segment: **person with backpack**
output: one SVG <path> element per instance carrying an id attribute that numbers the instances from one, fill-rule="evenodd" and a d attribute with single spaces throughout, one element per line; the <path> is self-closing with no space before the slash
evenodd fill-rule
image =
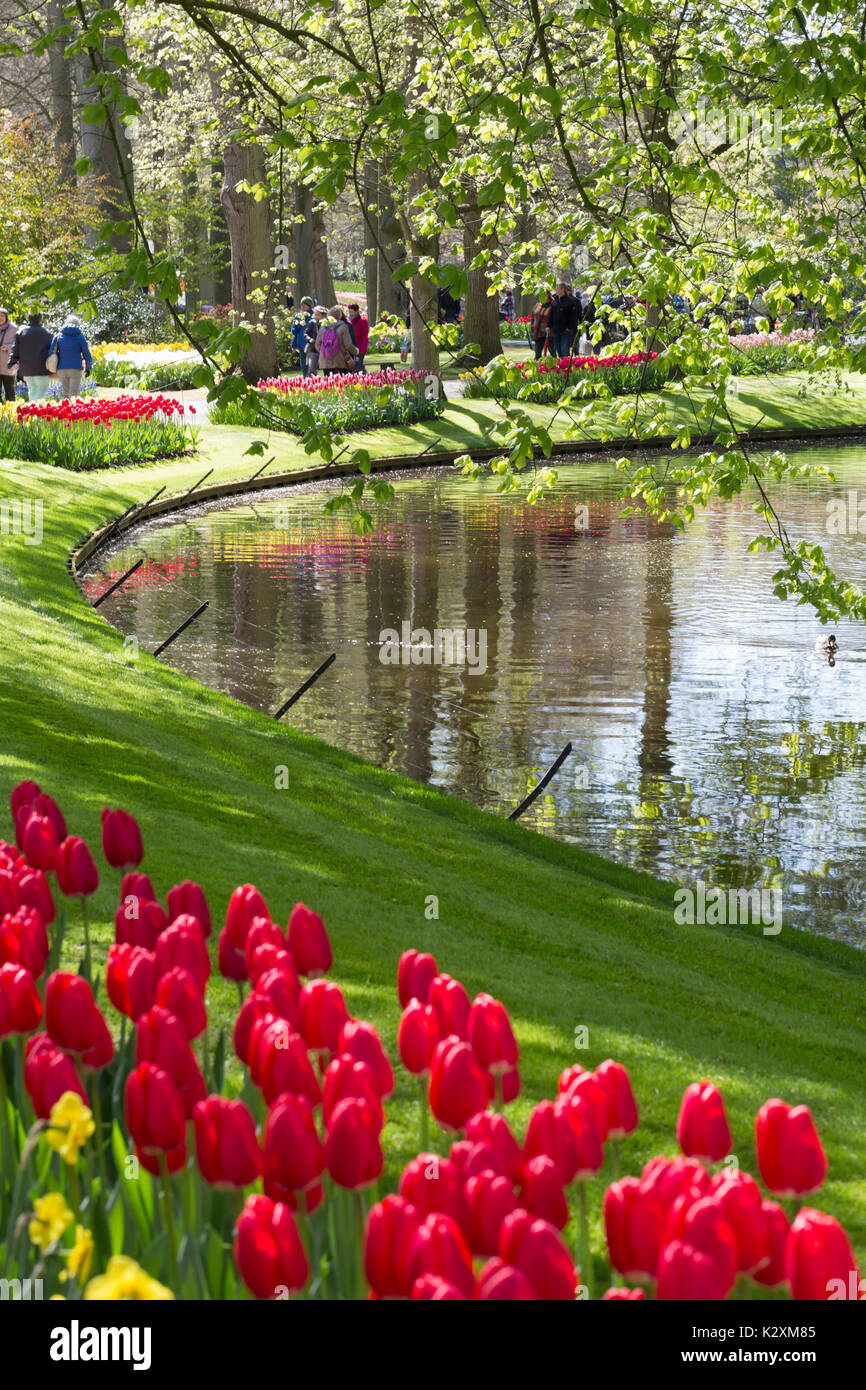
<path id="1" fill-rule="evenodd" d="M 549 292 L 544 301 L 537 302 L 530 317 L 530 336 L 532 340 L 536 361 L 552 350 L 549 324 L 552 305 L 552 298 Z"/>
<path id="2" fill-rule="evenodd" d="M 291 350 L 298 353 L 302 376 L 308 376 L 305 345 L 305 332 L 313 314 L 313 300 L 309 297 L 303 297 L 300 302 L 300 308 L 291 321 L 290 340 L 290 346 Z"/>
<path id="3" fill-rule="evenodd" d="M 49 358 L 56 354 L 56 370 L 65 400 L 79 395 L 82 376 L 89 374 L 92 368 L 92 360 L 88 344 L 80 326 L 80 320 L 74 316 L 70 316 L 57 336 L 52 341 Z"/>
<path id="4" fill-rule="evenodd" d="M 369 322 L 366 316 L 362 314 L 358 303 L 353 303 L 348 305 L 348 325 L 353 335 L 358 354 L 356 370 L 360 372 L 365 372 L 365 358 L 369 345 Z"/>
<path id="5" fill-rule="evenodd" d="M 304 334 L 304 355 L 306 366 L 305 376 L 314 376 L 318 374 L 319 366 L 319 355 L 316 349 L 316 342 L 320 328 L 325 317 L 325 310 L 320 306 L 316 306 L 305 327 Z"/>
<path id="6" fill-rule="evenodd" d="M 549 326 L 554 353 L 558 359 L 570 357 L 582 317 L 582 305 L 564 282 L 558 282 L 550 311 Z"/>
<path id="7" fill-rule="evenodd" d="M 15 366 L 10 362 L 18 332 L 18 326 L 12 322 L 7 309 L 0 309 L 0 402 L 5 396 L 6 400 L 14 402 L 15 398 L 15 385 L 17 370 Z"/>
<path id="8" fill-rule="evenodd" d="M 335 305 L 329 310 L 328 317 L 323 320 L 316 339 L 316 349 L 319 355 L 319 366 L 323 374 L 341 374 L 354 371 L 358 355 L 341 306 Z"/>
<path id="9" fill-rule="evenodd" d="M 51 379 L 46 363 L 53 336 L 43 327 L 41 314 L 36 310 L 29 312 L 27 325 L 18 330 L 9 360 L 9 366 L 16 369 L 26 380 L 29 401 L 33 402 L 44 398 L 49 390 Z"/>

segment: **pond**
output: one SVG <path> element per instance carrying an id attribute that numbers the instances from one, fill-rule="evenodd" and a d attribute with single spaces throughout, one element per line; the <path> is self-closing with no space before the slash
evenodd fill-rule
<path id="1" fill-rule="evenodd" d="M 558 485 L 540 504 L 531 507 L 447 470 L 400 480 L 371 537 L 353 534 L 345 512 L 324 516 L 321 490 L 269 492 L 137 528 L 84 582 L 92 600 L 141 555 L 145 564 L 100 610 L 109 621 L 151 651 L 204 599 L 211 606 L 161 658 L 179 670 L 262 711 L 274 712 L 331 651 L 337 660 L 285 716 L 286 723 L 389 769 L 440 787 L 501 816 L 510 813 L 569 740 L 574 751 L 521 823 L 681 884 L 773 889 L 788 923 L 859 944 L 865 944 L 863 856 L 866 833 L 866 641 L 861 625 L 841 623 L 835 666 L 814 649 L 822 630 L 810 610 L 776 600 L 769 582 L 775 558 L 745 553 L 748 541 L 762 526 L 746 500 L 714 505 L 684 534 L 621 514 L 617 476 L 608 462 L 561 467 Z M 790 483 L 776 497 L 791 536 L 819 540 L 842 576 L 866 587 L 866 539 L 856 533 L 857 487 L 866 500 L 866 455 L 860 447 L 810 452 L 810 461 L 832 467 L 837 479 Z M 827 534 L 829 498 L 851 503 L 854 534 Z"/>

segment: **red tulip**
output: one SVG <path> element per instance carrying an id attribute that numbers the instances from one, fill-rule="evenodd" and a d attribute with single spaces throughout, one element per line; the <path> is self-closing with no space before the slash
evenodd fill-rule
<path id="1" fill-rule="evenodd" d="M 804 1207 L 795 1216 L 788 1235 L 785 1258 L 786 1277 L 794 1300 L 821 1301 L 860 1299 L 860 1277 L 855 1257 L 846 1232 L 834 1218 L 821 1211 Z"/>
<path id="2" fill-rule="evenodd" d="M 462 1171 L 455 1160 L 428 1153 L 418 1155 L 407 1164 L 399 1183 L 399 1192 L 424 1216 L 436 1211 L 448 1214 L 463 1229 L 466 1223 L 466 1207 Z"/>
<path id="3" fill-rule="evenodd" d="M 418 1208 L 399 1195 L 389 1195 L 371 1208 L 367 1221 L 364 1245 L 364 1267 L 367 1280 L 373 1292 L 380 1298 L 407 1298 L 411 1288 L 409 1258 L 413 1236 L 424 1218 Z"/>
<path id="4" fill-rule="evenodd" d="M 291 981 L 296 1002 L 299 997 L 301 986 L 293 958 L 285 947 L 278 947 L 272 942 L 260 942 L 251 952 L 250 945 L 254 930 L 251 928 L 243 956 L 251 986 L 256 987 L 264 974 L 277 971 Z M 234 948 L 229 945 L 229 949 L 233 952 Z"/>
<path id="5" fill-rule="evenodd" d="M 542 1153 L 555 1161 L 562 1185 L 567 1185 L 573 1181 L 578 1170 L 577 1134 L 571 1124 L 568 1110 L 569 1102 L 560 1100 L 555 1103 L 544 1099 L 531 1112 L 524 1145 L 524 1156 L 527 1161 Z"/>
<path id="6" fill-rule="evenodd" d="M 487 1143 L 496 1155 L 498 1170 L 503 1172 L 515 1181 L 519 1181 L 523 1167 L 523 1155 L 504 1115 L 490 1110 L 486 1110 L 473 1115 L 466 1123 L 466 1135 L 468 1140 Z"/>
<path id="7" fill-rule="evenodd" d="M 253 1025 L 249 1046 L 249 1066 L 252 1080 L 261 1090 L 266 1102 L 270 1105 L 281 1095 L 287 1092 L 306 1096 L 312 1105 L 318 1104 L 321 1098 L 320 1086 L 307 1053 L 303 1038 L 293 1032 L 287 1021 L 266 1014 Z"/>
<path id="8" fill-rule="evenodd" d="M 739 1270 L 751 1274 L 764 1265 L 768 1259 L 770 1233 L 767 1218 L 764 1212 L 761 1192 L 754 1178 L 743 1172 L 717 1173 L 710 1182 L 709 1191 L 723 1211 L 737 1242 Z"/>
<path id="9" fill-rule="evenodd" d="M 398 994 L 401 1007 L 405 1008 L 415 998 L 426 1005 L 431 983 L 439 972 L 433 955 L 420 953 L 413 949 L 402 953 L 398 966 Z"/>
<path id="10" fill-rule="evenodd" d="M 594 1125 L 600 1141 L 604 1142 L 608 1135 L 609 1111 L 607 1094 L 604 1087 L 593 1073 L 584 1071 L 577 1066 L 568 1070 L 571 1074 L 567 1084 L 563 1086 L 563 1078 L 570 1074 L 564 1072 L 560 1078 L 559 1092 L 569 1100 L 579 1099 L 589 1103 L 592 1110 Z"/>
<path id="11" fill-rule="evenodd" d="M 262 1195 L 250 1195 L 247 1200 L 236 1227 L 234 1250 L 235 1263 L 243 1281 L 257 1299 L 272 1299 L 287 1291 L 303 1288 L 309 1276 L 309 1268 L 306 1255 L 291 1212 L 285 1204 Z"/>
<path id="12" fill-rule="evenodd" d="M 22 805 L 15 814 L 16 842 L 29 860 L 23 841 L 23 837 L 29 817 L 35 813 L 49 820 L 53 829 L 55 839 L 58 844 L 67 837 L 67 825 L 63 815 L 54 799 L 41 791 L 32 801 Z"/>
<path id="13" fill-rule="evenodd" d="M 788 1216 L 780 1205 L 766 1199 L 762 1204 L 767 1240 L 767 1257 L 765 1262 L 759 1269 L 752 1271 L 752 1277 L 761 1284 L 767 1287 L 776 1287 L 785 1282 L 785 1258 L 789 1228 Z"/>
<path id="14" fill-rule="evenodd" d="M 756 1119 L 756 1141 L 758 1161 L 762 1178 L 769 1189 L 781 1196 L 801 1196 L 817 1189 L 823 1183 L 827 1170 L 827 1161 L 809 1109 L 805 1106 L 790 1107 L 781 1100 L 771 1099 L 759 1109 Z"/>
<path id="15" fill-rule="evenodd" d="M 549 1222 L 561 1230 L 568 1224 L 569 1218 L 568 1204 L 560 1175 L 554 1160 L 546 1155 L 541 1154 L 528 1161 L 524 1168 L 521 1193 L 523 1207 L 533 1215 Z"/>
<path id="16" fill-rule="evenodd" d="M 11 1033 L 32 1033 L 38 1026 L 42 1017 L 42 1005 L 33 975 L 22 965 L 7 963 L 0 966 L 0 1038 Z"/>
<path id="17" fill-rule="evenodd" d="M 256 980 L 254 993 L 267 1002 L 271 1012 L 278 1018 L 284 1018 L 297 1028 L 300 1021 L 300 985 L 296 975 L 279 967 L 275 967 L 265 972 Z"/>
<path id="18" fill-rule="evenodd" d="M 82 1065 L 96 1069 L 108 1064 L 113 1055 L 113 1044 L 105 1022 L 95 1003 L 90 987 L 82 977 L 63 971 L 55 971 L 46 981 L 45 1011 L 47 1032 L 54 1042 L 65 1051 L 81 1054 Z"/>
<path id="19" fill-rule="evenodd" d="M 455 1284 L 434 1274 L 424 1274 L 413 1281 L 410 1297 L 412 1301 L 467 1301 L 467 1296 Z"/>
<path id="20" fill-rule="evenodd" d="M 306 1096 L 287 1093 L 279 1097 L 269 1109 L 264 1138 L 265 1160 L 265 1191 L 276 1200 L 286 1200 L 298 1192 L 304 1192 L 319 1182 L 324 1166 L 323 1147 L 316 1128 L 312 1107 Z"/>
<path id="21" fill-rule="evenodd" d="M 104 808 L 101 815 L 103 852 L 107 862 L 114 868 L 137 868 L 143 857 L 143 847 L 141 833 L 137 822 L 132 815 L 120 808 L 114 811 Z"/>
<path id="22" fill-rule="evenodd" d="M 478 1301 L 537 1301 L 539 1297 L 526 1275 L 514 1267 L 495 1257 L 486 1263 L 479 1276 L 475 1296 Z"/>
<path id="23" fill-rule="evenodd" d="M 192 1116 L 195 1132 L 196 1155 L 201 1174 L 210 1185 L 225 1190 L 243 1187 L 254 1183 L 261 1174 L 263 1165 L 253 1117 L 242 1101 L 229 1099 L 216 1095 L 210 1095 L 195 1105 Z"/>
<path id="24" fill-rule="evenodd" d="M 267 1014 L 272 1020 L 275 1016 L 267 1001 L 253 991 L 246 997 L 237 1014 L 233 1032 L 233 1044 L 237 1056 L 245 1065 L 249 1064 L 251 1034 L 254 1024 Z"/>
<path id="25" fill-rule="evenodd" d="M 185 1144 L 186 1118 L 182 1096 L 168 1072 L 150 1062 L 142 1062 L 128 1075 L 125 1092 L 125 1116 L 127 1128 L 136 1145 L 145 1153 L 166 1152 L 177 1149 Z"/>
<path id="26" fill-rule="evenodd" d="M 159 935 L 155 948 L 158 973 L 163 976 L 176 967 L 181 967 L 193 976 L 202 995 L 204 994 L 211 971 L 210 958 L 200 924 L 193 916 L 183 916 L 178 918 Z"/>
<path id="27" fill-rule="evenodd" d="M 472 1297 L 474 1290 L 474 1280 L 472 1258 L 460 1228 L 449 1216 L 434 1211 L 428 1215 L 413 1234 L 408 1255 L 409 1278 L 412 1283 L 425 1274 L 434 1274 L 451 1282 L 468 1298 Z"/>
<path id="28" fill-rule="evenodd" d="M 459 1169 L 464 1184 L 471 1177 L 485 1171 L 504 1176 L 509 1176 L 502 1169 L 497 1154 L 489 1144 L 484 1141 L 459 1140 L 451 1143 L 449 1155 Z"/>
<path id="29" fill-rule="evenodd" d="M 322 979 L 314 979 L 303 987 L 300 994 L 300 1014 L 301 1032 L 309 1048 L 314 1051 L 327 1051 L 332 1053 L 337 1050 L 341 1030 L 349 1018 L 341 989 L 335 983 Z"/>
<path id="30" fill-rule="evenodd" d="M 22 906 L 12 913 L 6 915 L 0 922 L 0 964 L 7 963 L 24 966 L 37 980 L 43 974 L 50 952 L 50 948 L 45 923 L 40 913 L 34 908 Z"/>
<path id="31" fill-rule="evenodd" d="M 384 1121 L 379 1093 L 374 1072 L 366 1063 L 356 1061 L 348 1055 L 340 1055 L 330 1062 L 324 1074 L 322 1090 L 322 1109 L 323 1119 L 327 1127 L 333 1111 L 340 1102 L 349 1098 L 356 1098 L 366 1101 L 379 1115 L 380 1129 Z"/>
<path id="32" fill-rule="evenodd" d="M 504 1219 L 521 1206 L 507 1177 L 488 1171 L 484 1171 L 469 1178 L 465 1188 L 467 1223 L 464 1228 L 472 1253 L 480 1255 L 492 1255 L 498 1248 L 499 1233 Z"/>
<path id="33" fill-rule="evenodd" d="M 238 951 L 243 951 L 250 923 L 257 917 L 270 918 L 270 913 L 262 895 L 253 885 L 245 884 L 235 889 L 228 904 L 226 919 L 226 928 L 231 945 Z"/>
<path id="34" fill-rule="evenodd" d="M 244 953 L 242 948 L 235 947 L 230 940 L 229 930 L 226 926 L 220 933 L 218 944 L 218 965 L 219 973 L 225 978 L 241 982 L 248 978 L 248 972 Z"/>
<path id="35" fill-rule="evenodd" d="M 595 1076 L 603 1087 L 608 1098 L 608 1122 L 607 1131 L 608 1137 L 616 1139 L 625 1137 L 636 1129 L 638 1122 L 638 1112 L 627 1071 L 623 1066 L 611 1060 L 606 1060 L 595 1069 Z"/>
<path id="36" fill-rule="evenodd" d="M 604 1163 L 604 1155 L 601 1141 L 595 1125 L 595 1116 L 591 1102 L 577 1093 L 573 1093 L 569 1096 L 562 1097 L 554 1103 L 554 1109 L 560 1108 L 566 1115 L 576 1140 L 576 1168 L 574 1176 L 576 1180 L 582 1181 L 598 1173 Z"/>
<path id="37" fill-rule="evenodd" d="M 71 1057 L 56 1046 L 45 1033 L 39 1033 L 28 1038 L 25 1048 L 24 1082 L 38 1119 L 48 1119 L 53 1105 L 68 1091 L 74 1092 L 86 1105 L 90 1104 Z"/>
<path id="38" fill-rule="evenodd" d="M 325 926 L 321 917 L 302 903 L 297 903 L 292 911 L 287 932 L 289 950 L 294 958 L 298 970 L 301 975 L 312 977 L 326 974 L 333 962 L 333 953 Z"/>
<path id="39" fill-rule="evenodd" d="M 403 1064 L 409 1072 L 415 1075 L 422 1075 L 429 1072 L 434 1051 L 440 1038 L 437 1014 L 433 1008 L 417 999 L 411 999 L 405 1008 L 398 1028 L 398 1046 Z"/>
<path id="40" fill-rule="evenodd" d="M 372 1069 L 379 1097 L 384 1101 L 394 1090 L 394 1077 L 391 1065 L 378 1033 L 372 1024 L 350 1019 L 343 1026 L 338 1042 L 339 1053 L 351 1055 L 355 1060 L 366 1063 Z"/>
<path id="41" fill-rule="evenodd" d="M 659 1301 L 717 1301 L 725 1297 L 729 1287 L 724 1276 L 711 1256 L 682 1240 L 674 1240 L 664 1247 L 659 1258 L 656 1297 Z"/>
<path id="42" fill-rule="evenodd" d="M 646 1296 L 644 1290 L 639 1288 L 630 1289 L 624 1286 L 618 1287 L 611 1287 L 606 1290 L 602 1296 L 602 1301 L 608 1301 L 621 1300 L 634 1301 L 645 1300 Z"/>
<path id="43" fill-rule="evenodd" d="M 151 1009 L 155 1001 L 158 976 L 155 954 L 140 947 L 117 944 L 110 946 L 106 970 L 106 987 L 109 998 L 117 1010 L 134 1021 Z"/>
<path id="44" fill-rule="evenodd" d="M 353 1191 L 377 1181 L 382 1171 L 384 1162 L 380 1143 L 381 1113 L 378 1107 L 358 1098 L 349 1098 L 339 1102 L 329 1119 L 324 1148 L 325 1165 L 332 1178 L 339 1186 Z"/>
<path id="45" fill-rule="evenodd" d="M 639 1179 L 628 1177 L 609 1185 L 605 1193 L 603 1207 L 608 1249 L 611 1266 L 627 1278 L 654 1277 L 665 1216 L 665 1210 L 659 1206 L 653 1214 L 653 1254 L 647 1259 L 645 1248 L 640 1248 L 637 1228 L 642 1206 Z M 644 1219 L 650 1214 L 644 1209 Z"/>
<path id="46" fill-rule="evenodd" d="M 24 780 L 14 787 L 10 795 L 10 803 L 13 822 L 17 817 L 18 813 L 22 807 L 31 805 L 41 792 L 40 784 L 32 780 Z"/>
<path id="47" fill-rule="evenodd" d="M 712 1258 L 720 1277 L 725 1284 L 726 1292 L 733 1288 L 737 1274 L 739 1262 L 739 1253 L 736 1238 L 722 1207 L 715 1196 L 701 1197 L 689 1205 L 684 1217 L 682 1235 L 684 1241 Z"/>
<path id="48" fill-rule="evenodd" d="M 124 874 L 121 881 L 120 898 L 121 905 L 129 897 L 135 897 L 150 901 L 156 901 L 157 895 L 149 875 L 139 871 L 131 871 Z"/>
<path id="49" fill-rule="evenodd" d="M 720 1162 L 732 1149 L 733 1143 L 722 1096 L 716 1086 L 709 1082 L 690 1084 L 684 1093 L 677 1126 L 677 1139 L 684 1154 L 705 1159 L 712 1162 Z"/>
<path id="50" fill-rule="evenodd" d="M 67 897 L 86 897 L 95 892 L 99 883 L 98 871 L 87 844 L 81 837 L 69 836 L 58 847 L 55 858 L 55 869 L 60 890 Z"/>
<path id="51" fill-rule="evenodd" d="M 26 868 L 19 877 L 17 886 L 21 906 L 31 907 L 39 913 L 46 925 L 51 924 L 55 919 L 56 914 L 54 902 L 48 882 L 43 872 Z"/>
<path id="52" fill-rule="evenodd" d="M 21 837 L 22 849 L 31 868 L 45 871 L 53 869 L 59 844 L 55 828 L 49 818 L 27 808 L 23 808 L 23 813 L 27 818 L 24 824 Z"/>
<path id="53" fill-rule="evenodd" d="M 205 938 L 210 937 L 212 929 L 211 913 L 203 889 L 195 882 L 185 880 L 184 882 L 171 888 L 167 895 L 168 914 L 171 920 L 183 915 L 193 916 L 199 921 Z"/>
<path id="54" fill-rule="evenodd" d="M 159 902 L 130 893 L 125 895 L 115 915 L 115 940 L 117 944 L 127 944 L 141 947 L 154 952 L 159 937 L 167 925 L 167 917 Z"/>
<path id="55" fill-rule="evenodd" d="M 191 1118 L 196 1103 L 205 1098 L 206 1090 L 198 1063 L 193 1053 L 183 1025 L 179 1019 L 159 1004 L 155 1005 L 136 1022 L 136 1063 L 151 1062 L 170 1076 L 180 1092 L 187 1118 Z"/>
<path id="56" fill-rule="evenodd" d="M 508 1014 L 503 1005 L 489 994 L 479 994 L 471 1005 L 468 1018 L 468 1040 L 484 1070 L 495 1075 L 512 1070 L 518 1063 L 518 1049 Z"/>
<path id="57" fill-rule="evenodd" d="M 453 1035 L 464 1041 L 467 1037 L 470 1006 L 468 995 L 463 985 L 457 980 L 446 974 L 440 974 L 431 982 L 427 1001 L 436 1011 L 441 1038 Z"/>
<path id="58" fill-rule="evenodd" d="M 473 1051 L 466 1043 L 450 1035 L 436 1046 L 431 1066 L 429 1093 L 430 1106 L 435 1117 L 444 1128 L 455 1130 L 462 1129 L 473 1115 L 486 1109 L 488 1098 L 486 1080 Z"/>
<path id="59" fill-rule="evenodd" d="M 166 1009 L 180 1020 L 190 1041 L 202 1034 L 207 1026 L 207 1013 L 198 983 L 191 973 L 182 967 L 176 966 L 163 975 L 157 984 L 155 997 L 152 1001 Z"/>
<path id="60" fill-rule="evenodd" d="M 577 1272 L 559 1233 L 549 1222 L 534 1217 L 526 1211 L 517 1210 L 504 1219 L 500 1232 L 498 1253 L 503 1260 L 521 1271 L 541 1299 L 554 1301 L 573 1300 L 577 1289 Z"/>
<path id="61" fill-rule="evenodd" d="M 279 925 L 266 916 L 252 918 L 247 927 L 243 951 L 248 970 L 254 953 L 258 947 L 268 944 L 272 945 L 277 949 L 287 953 L 286 939 Z"/>

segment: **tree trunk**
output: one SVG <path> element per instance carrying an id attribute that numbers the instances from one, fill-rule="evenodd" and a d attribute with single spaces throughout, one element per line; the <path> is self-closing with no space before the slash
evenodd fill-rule
<path id="1" fill-rule="evenodd" d="M 380 318 L 385 313 L 403 318 L 405 314 L 405 292 L 401 283 L 393 280 L 393 272 L 406 258 L 401 236 L 401 227 L 393 203 L 380 177 L 378 183 L 378 227 L 379 249 L 376 256 L 377 272 L 377 305 Z"/>
<path id="2" fill-rule="evenodd" d="M 240 369 L 247 380 L 253 381 L 276 374 L 277 366 L 274 333 L 272 295 L 272 248 L 270 207 L 267 197 L 256 202 L 250 193 L 238 190 L 237 185 L 243 181 L 251 185 L 264 183 L 266 175 L 265 155 L 261 146 L 233 141 L 228 144 L 224 152 L 225 177 L 221 194 L 221 202 L 229 233 L 231 252 L 232 305 L 237 320 L 243 320 L 252 326 L 250 346 L 241 358 Z"/>
<path id="3" fill-rule="evenodd" d="M 438 324 L 438 295 L 436 282 L 416 274 L 412 275 L 410 283 L 410 320 L 412 363 L 413 370 L 436 373 L 439 369 L 439 349 L 431 335 L 431 329 Z M 404 239 L 412 261 L 417 263 L 426 258 L 438 261 L 439 249 L 439 236 L 413 235 L 409 211 L 403 215 Z M 409 179 L 408 198 L 410 209 L 413 199 L 427 187 L 425 173 L 418 173 Z"/>
<path id="4" fill-rule="evenodd" d="M 483 212 L 473 205 L 465 217 L 463 243 L 465 267 L 468 281 L 464 312 L 463 339 L 464 345 L 475 344 L 479 349 L 480 361 L 484 363 L 501 354 L 498 295 L 489 293 L 490 281 L 485 264 L 470 269 L 474 260 L 480 255 L 491 250 L 495 243 L 490 236 L 482 236 L 480 230 Z M 469 199 L 474 200 L 475 190 L 471 188 L 466 191 Z"/>
<path id="5" fill-rule="evenodd" d="M 55 142 L 63 177 L 71 183 L 74 179 L 74 165 L 76 158 L 71 65 L 64 55 L 64 47 L 67 41 L 65 37 L 56 42 L 48 49 L 51 114 L 55 129 Z M 61 26 L 65 21 L 62 0 L 49 0 L 46 16 L 48 28 L 52 30 Z"/>
<path id="6" fill-rule="evenodd" d="M 301 296 L 310 295 L 313 291 L 313 242 L 312 219 L 312 192 L 310 188 L 299 184 L 296 188 L 295 197 L 295 219 L 292 238 L 294 267 L 294 299 L 297 308 Z"/>
<path id="7" fill-rule="evenodd" d="M 132 190 L 132 161 L 125 129 L 118 120 L 116 108 L 109 105 L 110 128 L 107 120 L 97 124 L 81 123 L 81 157 L 91 160 L 91 171 L 99 180 L 99 215 L 102 220 L 125 220 L 129 213 L 129 205 L 123 174 Z M 100 100 L 100 90 L 89 81 L 94 74 L 89 58 L 83 53 L 76 56 L 74 66 L 79 104 L 83 107 Z M 131 241 L 128 233 L 117 233 L 110 238 L 110 244 L 121 253 L 129 252 Z M 95 226 L 87 239 L 89 245 L 93 246 L 98 238 Z"/>
<path id="8" fill-rule="evenodd" d="M 364 202 L 364 274 L 368 322 L 372 325 L 376 323 L 378 319 L 377 245 L 378 225 L 377 204 L 378 184 L 378 167 L 374 160 L 365 163 L 362 191 Z"/>
<path id="9" fill-rule="evenodd" d="M 318 209 L 312 212 L 312 274 L 313 290 L 318 302 L 330 307 L 336 303 L 336 293 L 329 261 L 328 246 L 325 237 L 324 213 Z"/>

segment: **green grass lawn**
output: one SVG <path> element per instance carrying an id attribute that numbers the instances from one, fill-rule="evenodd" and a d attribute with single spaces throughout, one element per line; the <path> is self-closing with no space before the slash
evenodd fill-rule
<path id="1" fill-rule="evenodd" d="M 738 1159 L 754 1172 L 752 1120 L 761 1101 L 775 1095 L 811 1105 L 830 1158 L 830 1178 L 817 1203 L 846 1222 L 862 1258 L 866 1256 L 866 1031 L 866 955 L 786 927 L 777 938 L 746 929 L 675 926 L 670 887 L 497 818 L 326 746 L 173 672 L 146 654 L 127 662 L 121 637 L 83 598 L 66 572 L 66 558 L 83 536 L 164 483 L 168 493 L 183 491 L 213 465 L 216 478 L 247 477 L 262 461 L 242 457 L 249 432 L 207 426 L 200 455 L 162 465 L 74 477 L 48 467 L 3 463 L 1 497 L 42 500 L 45 537 L 37 546 L 14 534 L 0 537 L 0 715 L 5 733 L 0 760 L 0 794 L 6 807 L 9 790 L 21 777 L 34 777 L 59 800 L 73 831 L 98 844 L 101 807 L 122 805 L 140 817 L 148 869 L 161 893 L 186 876 L 204 884 L 218 923 L 235 884 L 255 882 L 282 923 L 300 898 L 324 914 L 336 950 L 334 976 L 345 989 L 351 1010 L 377 1023 L 393 1056 L 399 1012 L 394 984 L 398 955 L 410 945 L 434 951 L 441 968 L 503 999 L 514 1018 L 522 1051 L 523 1094 L 511 1113 L 521 1127 L 532 1103 L 555 1092 L 559 1070 L 578 1060 L 589 1067 L 612 1055 L 629 1067 L 642 1113 L 640 1129 L 624 1146 L 624 1170 L 634 1172 L 655 1152 L 675 1152 L 675 1121 L 684 1085 L 706 1076 L 721 1086 L 728 1102 Z M 864 420 L 864 388 L 829 404 L 796 399 L 796 380 L 773 378 L 743 390 L 736 405 L 748 422 L 762 411 L 776 423 Z M 450 405 L 443 422 L 363 436 L 379 452 L 406 452 L 439 437 L 447 447 L 474 442 L 496 407 L 469 401 Z M 386 1134 L 390 1180 L 417 1144 L 414 1088 L 400 1075 Z M 96 960 L 102 966 L 112 935 L 119 877 L 107 872 L 94 902 Z M 211 1014 L 228 1023 L 236 1005 L 235 988 L 217 979 L 211 984 Z M 296 439 L 277 437 L 275 468 L 309 464 Z M 588 1050 L 575 1051 L 575 1028 L 589 1029 Z M 425 901 L 436 894 L 440 920 L 426 920 Z M 275 770 L 288 767 L 289 788 L 276 790 Z M 597 1182 L 595 1248 L 602 1250 Z M 672 418 L 686 407 L 669 391 Z M 8 810 L 0 834 L 12 838 Z"/>

